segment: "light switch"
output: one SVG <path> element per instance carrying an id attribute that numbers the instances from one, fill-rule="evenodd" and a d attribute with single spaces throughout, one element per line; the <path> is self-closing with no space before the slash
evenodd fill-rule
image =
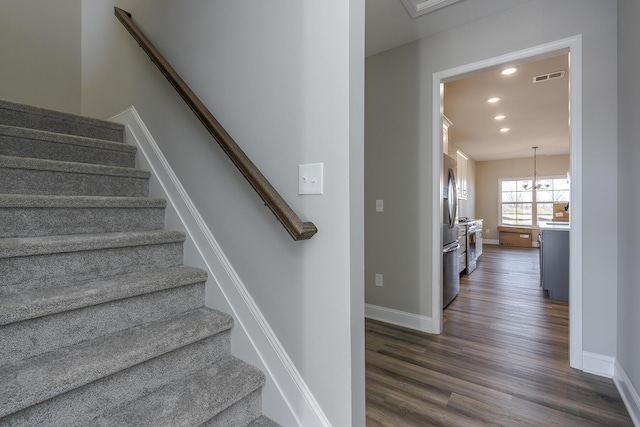
<path id="1" fill-rule="evenodd" d="M 299 165 L 299 194 L 323 194 L 323 163 L 315 163 L 311 164 Z"/>
<path id="2" fill-rule="evenodd" d="M 384 204 L 383 200 L 376 200 L 376 212 L 383 212 L 384 210 Z"/>

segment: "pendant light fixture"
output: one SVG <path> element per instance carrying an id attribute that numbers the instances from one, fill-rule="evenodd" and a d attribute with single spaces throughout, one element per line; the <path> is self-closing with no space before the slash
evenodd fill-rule
<path id="1" fill-rule="evenodd" d="M 544 183 L 537 180 L 537 152 L 538 146 L 531 147 L 534 151 L 534 177 L 533 182 L 525 181 L 522 185 L 525 190 L 529 190 L 533 189 L 538 190 L 542 189 L 546 190 L 550 187 L 550 183 L 546 180 Z"/>

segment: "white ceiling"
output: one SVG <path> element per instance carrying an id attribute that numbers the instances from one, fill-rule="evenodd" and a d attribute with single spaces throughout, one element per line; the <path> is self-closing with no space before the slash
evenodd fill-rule
<path id="1" fill-rule="evenodd" d="M 532 146 L 539 146 L 538 155 L 565 154 L 569 152 L 568 97 L 568 77 L 543 83 L 532 84 L 532 76 L 560 70 L 568 70 L 567 54 L 557 57 L 518 65 L 519 71 L 512 76 L 504 77 L 496 70 L 448 83 L 445 94 L 445 113 L 454 124 L 450 129 L 450 139 L 463 151 L 472 158 L 478 161 L 533 156 Z M 416 18 L 411 17 L 401 0 L 366 0 L 366 56 L 372 55 L 444 31 L 525 3 L 532 0 L 462 0 Z M 491 96 L 499 96 L 503 100 L 495 106 L 488 106 L 485 100 Z M 498 111 L 508 117 L 499 125 L 493 118 Z M 509 127 L 511 131 L 504 135 L 497 131 L 501 127 Z"/>
<path id="2" fill-rule="evenodd" d="M 487 16 L 494 14 L 519 5 L 532 0 L 463 0 L 418 17 L 412 18 L 400 0 L 366 0 L 366 21 L 365 54 L 367 56 L 381 52 L 475 20 Z"/>
<path id="3" fill-rule="evenodd" d="M 508 76 L 503 76 L 498 69 L 489 71 L 445 84 L 444 103 L 444 112 L 453 124 L 449 129 L 449 139 L 460 149 L 476 161 L 529 157 L 533 155 L 532 146 L 539 146 L 538 155 L 568 154 L 570 145 L 569 132 L 569 101 L 568 72 L 564 77 L 543 82 L 533 83 L 533 76 L 559 71 L 568 71 L 568 53 L 524 64 L 509 64 L 517 66 L 517 72 Z M 487 99 L 494 96 L 502 99 L 494 104 L 487 103 Z M 505 119 L 498 121 L 493 118 L 499 114 L 506 115 Z M 498 130 L 503 127 L 510 128 L 509 132 L 503 134 Z"/>

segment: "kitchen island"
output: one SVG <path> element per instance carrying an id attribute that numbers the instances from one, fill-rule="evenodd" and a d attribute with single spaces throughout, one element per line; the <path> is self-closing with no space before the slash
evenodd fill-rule
<path id="1" fill-rule="evenodd" d="M 549 222 L 540 224 L 539 244 L 540 258 L 540 282 L 542 289 L 548 292 L 550 299 L 564 301 L 568 301 L 569 297 L 569 256 L 570 252 L 569 241 L 569 234 L 570 226 L 568 222 Z"/>

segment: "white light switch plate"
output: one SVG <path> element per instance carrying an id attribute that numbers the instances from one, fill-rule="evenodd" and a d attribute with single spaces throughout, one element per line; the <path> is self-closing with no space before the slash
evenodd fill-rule
<path id="1" fill-rule="evenodd" d="M 384 201 L 382 200 L 376 200 L 376 212 L 384 212 Z"/>
<path id="2" fill-rule="evenodd" d="M 299 165 L 299 194 L 323 194 L 323 163 L 315 163 L 313 164 Z"/>

